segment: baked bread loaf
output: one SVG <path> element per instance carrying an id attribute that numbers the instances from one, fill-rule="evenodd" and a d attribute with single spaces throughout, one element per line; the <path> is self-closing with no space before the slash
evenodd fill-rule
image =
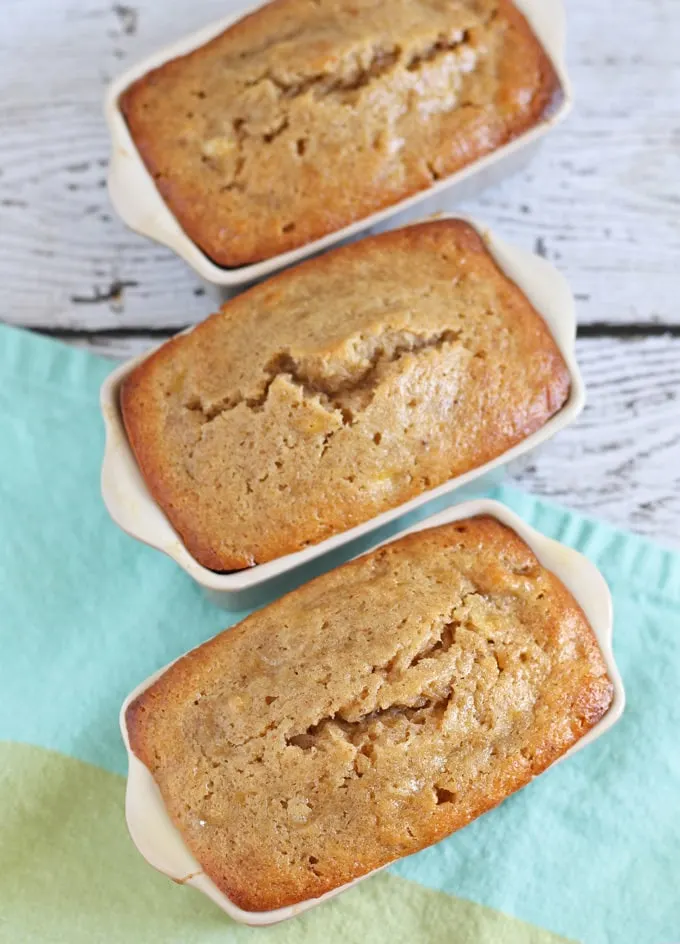
<path id="1" fill-rule="evenodd" d="M 613 691 L 602 657 L 583 612 L 559 580 L 542 567 L 526 543 L 494 518 L 478 517 L 410 535 L 310 582 L 180 659 L 128 707 L 126 721 L 132 750 L 153 774 L 171 818 L 202 869 L 231 900 L 248 911 L 270 910 L 315 897 L 439 840 L 491 809 L 555 761 L 607 712 Z"/>
<path id="2" fill-rule="evenodd" d="M 165 344 L 126 378 L 120 397 L 128 436 L 149 489 L 196 560 L 212 570 L 229 571 L 272 560 L 346 530 L 493 459 L 542 426 L 564 403 L 569 393 L 569 372 L 544 322 L 518 288 L 497 267 L 476 231 L 461 221 L 442 220 L 387 233 L 342 248 L 287 271 L 237 297 L 196 329 Z"/>
<path id="3" fill-rule="evenodd" d="M 541 121 L 559 92 L 555 71 L 523 16 L 506 0 L 276 0 L 232 26 L 205 45 L 144 75 L 121 96 L 120 104 L 136 146 L 165 201 L 189 237 L 218 265 L 235 267 L 265 259 L 322 237 L 426 188 L 514 138 Z"/>

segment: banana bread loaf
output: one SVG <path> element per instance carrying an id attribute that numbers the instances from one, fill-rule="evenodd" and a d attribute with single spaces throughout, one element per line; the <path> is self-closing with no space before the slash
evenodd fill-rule
<path id="1" fill-rule="evenodd" d="M 121 389 L 122 410 L 127 432 L 148 487 L 196 560 L 217 572 L 238 569 L 291 553 L 365 521 L 498 456 L 542 426 L 564 404 L 569 392 L 569 372 L 542 319 L 519 289 L 501 273 L 475 230 L 461 221 L 441 220 L 387 233 L 342 248 L 283 273 L 236 298 L 196 329 L 167 343 L 131 373 Z"/>
<path id="2" fill-rule="evenodd" d="M 408 536 L 312 581 L 180 659 L 128 707 L 126 721 L 132 750 L 153 774 L 171 818 L 203 870 L 229 898 L 245 910 L 269 910 L 318 896 L 387 863 L 440 840 L 493 807 L 555 761 L 606 713 L 614 693 L 600 652 L 584 614 L 561 582 L 541 565 L 523 540 L 495 519 L 481 516 Z"/>
<path id="3" fill-rule="evenodd" d="M 497 148 L 541 121 L 558 93 L 558 81 L 549 60 L 520 12 L 507 0 L 274 0 L 203 46 L 144 75 L 122 95 L 121 106 L 134 141 L 159 190 L 188 236 L 212 259 L 222 266 L 239 266 L 274 256 L 344 227 L 425 188 Z"/>

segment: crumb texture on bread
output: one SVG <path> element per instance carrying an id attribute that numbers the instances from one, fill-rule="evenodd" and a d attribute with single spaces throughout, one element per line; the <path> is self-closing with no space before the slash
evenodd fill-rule
<path id="1" fill-rule="evenodd" d="M 291 553 L 363 522 L 496 457 L 541 427 L 565 403 L 569 390 L 568 369 L 545 324 L 519 289 L 500 272 L 476 231 L 461 221 L 437 221 L 383 234 L 343 248 L 290 270 L 238 297 L 190 333 L 172 340 L 133 371 L 122 388 L 122 408 L 128 435 L 149 488 L 194 557 L 205 566 L 220 571 L 238 569 Z"/>
<path id="2" fill-rule="evenodd" d="M 591 629 L 578 605 L 558 579 L 542 567 L 526 543 L 492 517 L 478 517 L 410 535 L 312 581 L 183 657 L 130 705 L 126 716 L 132 749 L 154 776 L 171 817 L 203 870 L 231 900 L 246 910 L 270 910 L 317 896 L 443 838 L 502 801 L 557 759 L 605 714 L 614 691 Z"/>
<path id="3" fill-rule="evenodd" d="M 191 238 L 219 265 L 237 266 L 255 262 L 308 243 L 430 186 L 538 123 L 558 91 L 554 69 L 522 16 L 509 0 L 274 0 L 202 47 L 143 76 L 122 95 L 121 105 L 134 141 L 167 204 Z"/>

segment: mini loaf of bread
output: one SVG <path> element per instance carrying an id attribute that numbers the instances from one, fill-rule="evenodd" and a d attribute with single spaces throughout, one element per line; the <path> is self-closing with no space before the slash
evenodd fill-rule
<path id="1" fill-rule="evenodd" d="M 614 691 L 586 616 L 559 580 L 541 566 L 525 542 L 495 519 L 482 516 L 410 535 L 310 582 L 180 659 L 128 707 L 126 718 L 131 748 L 153 775 L 170 816 L 201 868 L 232 901 L 248 911 L 270 910 L 315 897 L 445 837 L 493 807 L 555 761 L 606 713 Z"/>
<path id="2" fill-rule="evenodd" d="M 460 221 L 436 221 L 388 233 L 340 249 L 288 271 L 234 299 L 196 329 L 167 343 L 128 376 L 121 394 L 125 427 L 147 484 L 192 555 L 204 566 L 219 571 L 239 569 L 293 552 L 367 520 L 496 457 L 539 428 L 564 404 L 569 392 L 569 372 L 545 324 L 520 290 L 502 274 L 474 229 Z"/>
<path id="3" fill-rule="evenodd" d="M 427 187 L 495 149 L 540 122 L 559 91 L 553 67 L 523 17 L 509 0 L 276 0 L 232 26 L 204 46 L 145 75 L 124 92 L 120 103 L 133 139 L 162 196 L 190 238 L 220 266 L 239 266 L 268 258 L 338 230 Z"/>

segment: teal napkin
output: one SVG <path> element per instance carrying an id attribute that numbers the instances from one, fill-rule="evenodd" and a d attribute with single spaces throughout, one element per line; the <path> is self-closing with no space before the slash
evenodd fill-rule
<path id="1" fill-rule="evenodd" d="M 680 937 L 680 555 L 508 488 L 497 487 L 491 492 L 540 530 L 585 552 L 605 574 L 615 599 L 615 651 L 629 701 L 623 720 L 596 744 L 552 770 L 471 826 L 302 918 L 264 933 L 237 927 L 194 891 L 174 886 L 142 863 L 127 838 L 122 812 L 125 760 L 116 717 L 125 694 L 151 672 L 241 617 L 217 610 L 171 560 L 123 535 L 108 519 L 98 492 L 103 436 L 97 392 L 112 363 L 26 333 L 0 328 L 0 799 L 0 939 L 10 941 L 239 941 L 256 934 L 283 941 L 371 941 L 552 942 L 565 938 L 600 944 L 669 944 Z"/>

